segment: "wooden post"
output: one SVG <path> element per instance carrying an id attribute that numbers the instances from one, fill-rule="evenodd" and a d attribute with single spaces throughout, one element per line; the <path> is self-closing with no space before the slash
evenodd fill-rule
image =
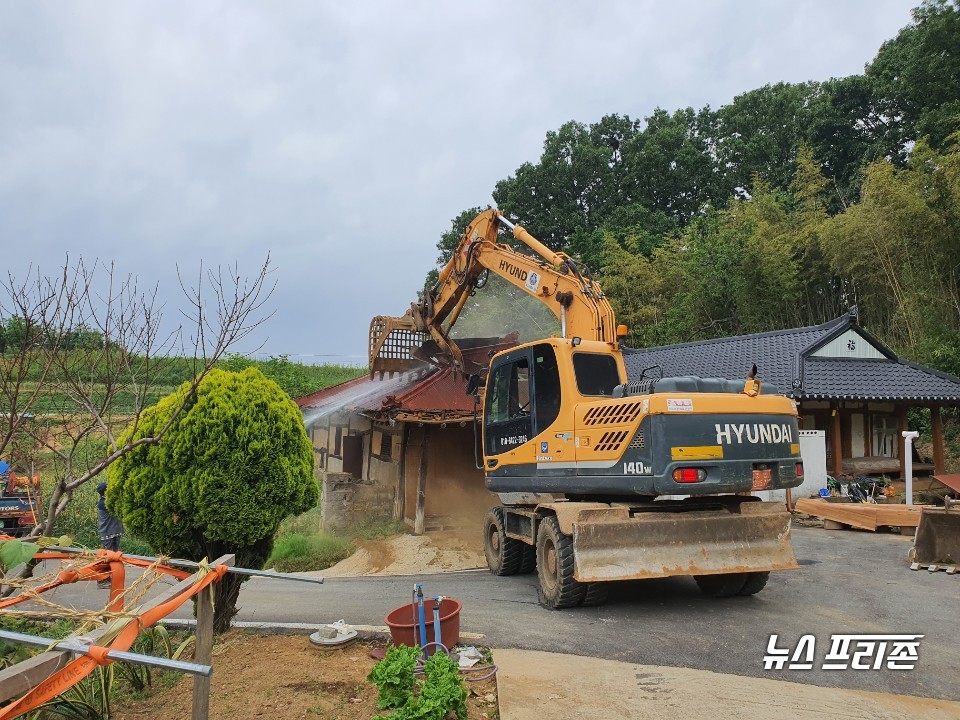
<path id="1" fill-rule="evenodd" d="M 409 434 L 409 424 L 403 421 L 401 430 L 400 453 L 398 461 L 398 476 L 396 488 L 396 495 L 393 514 L 393 519 L 397 522 L 402 523 L 404 519 L 405 507 L 405 491 L 406 457 Z"/>
<path id="2" fill-rule="evenodd" d="M 906 458 L 904 450 L 904 440 L 902 433 L 908 430 L 907 407 L 900 404 L 897 408 L 898 430 L 896 441 L 898 449 L 898 453 L 900 460 L 900 480 L 906 480 Z"/>
<path id="3" fill-rule="evenodd" d="M 425 511 L 425 492 L 427 477 L 428 453 L 428 441 L 430 426 L 426 424 L 423 429 L 417 494 L 416 501 L 416 505 L 414 531 L 414 535 L 421 535 L 424 533 Z"/>
<path id="4" fill-rule="evenodd" d="M 843 474 L 842 463 L 842 442 L 841 431 L 840 408 L 839 403 L 832 408 L 832 422 L 831 443 L 833 459 L 833 474 L 834 478 L 838 478 Z"/>
<path id="5" fill-rule="evenodd" d="M 939 406 L 930 407 L 933 444 L 934 474 L 941 474 L 945 472 L 943 428 L 942 424 L 941 411 Z"/>
<path id="6" fill-rule="evenodd" d="M 213 601 L 213 585 L 209 585 L 197 595 L 197 620 L 195 638 L 194 662 L 207 665 L 211 665 L 214 634 L 213 629 L 214 608 Z M 198 675 L 194 677 L 192 704 L 192 720 L 208 720 L 211 678 Z M 210 565 L 223 564 L 233 566 L 235 561 L 233 555 L 225 555 Z"/>
<path id="7" fill-rule="evenodd" d="M 786 506 L 788 511 L 792 513 L 794 512 L 792 498 L 791 488 L 785 488 L 786 500 Z"/>
<path id="8" fill-rule="evenodd" d="M 199 593 L 197 597 L 197 622 L 196 626 L 194 662 L 210 665 L 212 659 L 213 637 L 213 620 L 214 610 L 212 596 L 214 587 L 210 585 Z M 193 685 L 192 708 L 192 720 L 207 720 L 209 712 L 209 703 L 211 678 L 202 676 L 194 676 Z"/>

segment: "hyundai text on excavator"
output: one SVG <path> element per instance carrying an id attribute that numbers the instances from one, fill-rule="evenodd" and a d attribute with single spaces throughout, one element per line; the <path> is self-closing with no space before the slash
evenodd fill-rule
<path id="1" fill-rule="evenodd" d="M 567 254 L 552 251 L 493 208 L 473 219 L 435 286 L 401 318 L 375 317 L 371 325 L 371 373 L 402 371 L 411 356 L 450 366 L 467 376 L 467 388 L 482 409 L 482 446 L 486 488 L 498 494 L 502 504 L 489 510 L 484 520 L 484 549 L 490 571 L 498 576 L 538 571 L 542 604 L 553 608 L 602 603 L 610 581 L 692 575 L 704 593 L 715 596 L 751 595 L 765 587 L 770 571 L 798 568 L 790 543 L 790 515 L 783 503 L 761 501 L 750 492 L 795 487 L 802 482 L 796 403 L 764 386 L 751 369 L 745 381 L 690 377 L 662 377 L 657 368 L 648 368 L 632 381 L 628 377 L 621 340 L 627 335 L 597 283 Z M 521 345 L 494 355 L 487 368 L 467 367 L 449 331 L 485 272 L 495 273 L 545 304 L 560 320 L 560 336 Z M 528 255 L 498 240 L 501 227 L 535 253 Z"/>

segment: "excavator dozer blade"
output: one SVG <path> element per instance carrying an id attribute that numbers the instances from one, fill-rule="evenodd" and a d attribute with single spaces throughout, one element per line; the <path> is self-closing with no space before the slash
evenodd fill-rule
<path id="1" fill-rule="evenodd" d="M 909 556 L 912 561 L 926 565 L 936 564 L 953 565 L 960 564 L 960 509 L 923 508 L 920 520 L 915 535 L 913 548 Z"/>
<path id="2" fill-rule="evenodd" d="M 781 503 L 753 502 L 742 504 L 739 514 L 722 510 L 637 513 L 634 517 L 603 522 L 602 516 L 574 524 L 575 579 L 587 582 L 797 569 L 798 565 L 790 542 L 790 514 Z"/>

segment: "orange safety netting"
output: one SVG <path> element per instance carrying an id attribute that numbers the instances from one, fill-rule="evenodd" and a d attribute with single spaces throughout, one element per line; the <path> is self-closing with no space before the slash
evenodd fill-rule
<path id="1" fill-rule="evenodd" d="M 89 654 L 78 657 L 36 686 L 19 699 L 0 709 L 0 720 L 9 720 L 36 708 L 69 689 L 91 673 L 98 666 L 113 662 L 105 654 L 110 650 L 126 651 L 131 647 L 142 630 L 150 627 L 170 614 L 213 582 L 219 581 L 227 571 L 227 566 L 218 565 L 211 568 L 191 586 L 175 597 L 131 619 L 109 643 L 103 646 L 90 645 Z M 152 569 L 182 580 L 190 576 L 188 572 L 142 559 L 125 557 L 122 553 L 100 549 L 96 551 L 96 559 L 80 568 L 61 570 L 55 579 L 26 593 L 0 600 L 0 609 L 33 599 L 39 594 L 56 587 L 80 580 L 111 580 L 110 602 L 109 609 L 114 612 L 122 611 L 125 574 L 125 564 Z M 34 559 L 46 560 L 77 558 L 75 554 L 51 551 L 39 551 Z"/>

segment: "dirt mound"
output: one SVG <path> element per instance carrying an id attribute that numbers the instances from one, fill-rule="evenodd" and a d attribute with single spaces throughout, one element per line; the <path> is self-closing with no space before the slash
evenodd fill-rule
<path id="1" fill-rule="evenodd" d="M 442 531 L 429 533 L 421 536 L 401 535 L 382 540 L 357 541 L 358 549 L 353 555 L 328 569 L 314 574 L 329 577 L 346 577 L 368 575 L 419 575 L 486 567 L 479 530 L 475 532 L 467 531 Z"/>

